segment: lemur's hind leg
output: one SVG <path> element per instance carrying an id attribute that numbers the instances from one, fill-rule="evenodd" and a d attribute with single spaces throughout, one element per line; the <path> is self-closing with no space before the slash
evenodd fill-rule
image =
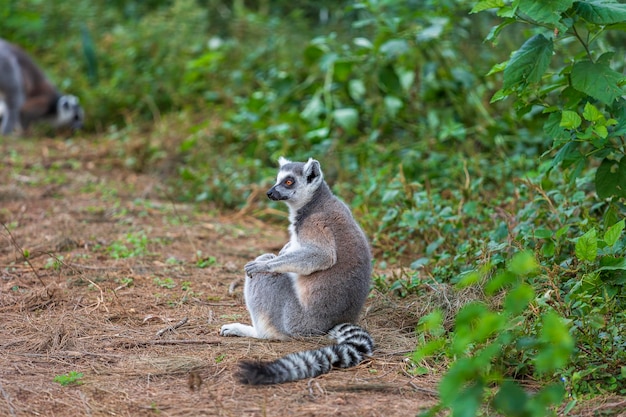
<path id="1" fill-rule="evenodd" d="M 252 325 L 237 323 L 226 324 L 221 327 L 220 336 L 236 336 L 266 339 L 285 339 L 289 338 L 282 327 L 283 317 L 282 306 L 294 301 L 286 299 L 284 287 L 291 286 L 291 278 L 288 274 L 272 273 L 257 273 L 252 277 L 245 275 L 244 296 L 247 308 L 251 317 Z M 274 254 L 265 254 L 256 258 L 261 261 L 273 258 Z"/>
<path id="2" fill-rule="evenodd" d="M 248 325 L 240 323 L 231 323 L 223 325 L 220 330 L 220 335 L 225 336 L 230 336 L 249 337 L 263 339 L 284 339 L 287 337 L 280 332 L 272 321 L 272 317 L 271 312 L 266 310 L 269 300 L 264 301 L 250 294 L 254 293 L 253 288 L 256 287 L 252 281 L 266 280 L 268 282 L 259 285 L 266 285 L 271 286 L 272 280 L 276 279 L 276 274 L 264 273 L 266 274 L 257 274 L 253 279 L 246 275 L 244 290 L 244 294 L 246 301 L 246 305 L 251 317 L 252 325 Z"/>

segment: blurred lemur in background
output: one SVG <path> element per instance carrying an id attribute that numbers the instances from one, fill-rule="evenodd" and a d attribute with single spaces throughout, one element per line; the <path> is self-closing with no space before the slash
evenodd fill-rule
<path id="1" fill-rule="evenodd" d="M 32 122 L 43 121 L 54 127 L 68 127 L 75 129 L 82 127 L 84 119 L 84 112 L 77 97 L 60 93 L 26 52 L 17 46 L 0 38 L 0 134 L 6 135 L 20 129 L 26 130 Z"/>

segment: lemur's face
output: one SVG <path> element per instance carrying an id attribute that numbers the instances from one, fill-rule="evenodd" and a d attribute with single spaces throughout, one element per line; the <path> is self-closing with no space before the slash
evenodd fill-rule
<path id="1" fill-rule="evenodd" d="M 62 127 L 67 126 L 73 129 L 78 129 L 82 128 L 84 120 L 84 112 L 80 104 L 78 98 L 72 95 L 65 95 L 60 97 L 57 104 L 57 116 L 55 122 L 55 127 Z"/>
<path id="2" fill-rule="evenodd" d="M 300 190 L 306 185 L 303 180 L 302 169 L 303 163 L 289 163 L 282 166 L 278 174 L 276 184 L 267 191 L 267 195 L 271 200 L 278 201 L 285 201 L 297 198 L 298 192 Z"/>
<path id="3" fill-rule="evenodd" d="M 323 181 L 323 176 L 318 162 L 311 159 L 307 163 L 297 162 L 292 162 L 281 158 L 280 163 L 280 168 L 275 185 L 267 191 L 267 195 L 271 200 L 278 201 L 283 201 L 292 208 L 298 209 L 306 204 L 312 197 L 314 193 Z"/>

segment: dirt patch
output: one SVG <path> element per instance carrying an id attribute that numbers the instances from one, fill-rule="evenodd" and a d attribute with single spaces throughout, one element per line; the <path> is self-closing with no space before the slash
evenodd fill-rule
<path id="1" fill-rule="evenodd" d="M 321 338 L 283 342 L 218 337 L 220 325 L 234 320 L 249 321 L 242 298 L 240 282 L 243 264 L 262 252 L 277 251 L 287 239 L 286 225 L 269 225 L 241 213 L 221 213 L 202 206 L 172 203 L 158 177 L 125 170 L 110 143 L 33 141 L 0 138 L 0 220 L 5 226 L 0 231 L 0 416 L 115 415 L 334 416 L 410 416 L 435 402 L 436 378 L 411 376 L 406 369 L 405 355 L 415 347 L 415 305 L 372 292 L 362 322 L 372 333 L 378 346 L 372 358 L 354 369 L 337 370 L 316 379 L 268 387 L 251 387 L 238 384 L 232 376 L 240 358 L 271 359 L 293 351 L 329 343 Z M 81 372 L 78 384 L 62 385 L 55 377 Z"/>

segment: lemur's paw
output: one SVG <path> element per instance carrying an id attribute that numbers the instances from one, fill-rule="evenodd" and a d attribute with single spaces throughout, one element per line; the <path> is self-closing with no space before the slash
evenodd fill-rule
<path id="1" fill-rule="evenodd" d="M 262 260 L 264 261 L 259 261 L 255 260 L 248 263 L 244 266 L 244 269 L 247 275 L 251 277 L 252 276 L 257 273 L 267 272 L 271 272 L 269 267 L 268 265 L 268 261 Z"/>
<path id="2" fill-rule="evenodd" d="M 251 337 L 256 337 L 256 330 L 251 326 L 239 323 L 229 323 L 231 324 L 226 324 L 221 327 L 220 332 L 220 336 L 228 336 Z"/>
<path id="3" fill-rule="evenodd" d="M 255 262 L 260 261 L 264 261 L 266 262 L 271 260 L 277 257 L 275 254 L 271 253 L 265 253 L 255 258 Z"/>
<path id="4" fill-rule="evenodd" d="M 220 335 L 223 336 L 239 336 L 239 334 L 235 331 L 236 327 L 235 325 L 240 323 L 230 323 L 232 324 L 227 324 L 222 326 L 220 330 Z"/>

